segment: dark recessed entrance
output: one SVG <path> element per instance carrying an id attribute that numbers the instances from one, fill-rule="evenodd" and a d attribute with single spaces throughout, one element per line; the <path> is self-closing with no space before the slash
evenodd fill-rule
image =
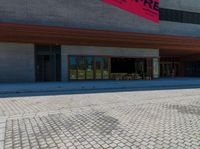
<path id="1" fill-rule="evenodd" d="M 36 45 L 35 48 L 35 61 L 36 67 L 35 65 L 36 73 L 36 81 L 41 82 L 59 81 L 61 81 L 61 47 L 56 45 Z"/>
<path id="2" fill-rule="evenodd" d="M 179 77 L 181 76 L 180 63 L 180 58 L 178 57 L 161 57 L 160 62 L 160 77 Z"/>
<path id="3" fill-rule="evenodd" d="M 151 65 L 153 64 L 148 64 L 148 60 L 144 58 L 111 58 L 111 79 L 118 80 L 137 80 L 146 79 L 150 79 L 151 75 Z"/>

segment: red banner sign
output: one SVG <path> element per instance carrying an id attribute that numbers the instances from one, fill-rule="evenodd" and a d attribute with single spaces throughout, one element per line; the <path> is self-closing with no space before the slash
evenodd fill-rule
<path id="1" fill-rule="evenodd" d="M 136 14 L 154 22 L 159 23 L 159 0 L 102 0 L 102 1 L 115 6 L 125 10 L 132 13 Z"/>

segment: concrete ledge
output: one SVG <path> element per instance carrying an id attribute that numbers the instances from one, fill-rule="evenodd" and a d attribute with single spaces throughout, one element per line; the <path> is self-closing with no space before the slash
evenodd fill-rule
<path id="1" fill-rule="evenodd" d="M 134 90 L 141 89 L 155 89 L 153 90 L 160 89 L 165 89 L 170 88 L 168 89 L 179 88 L 200 88 L 200 78 L 178 78 L 174 79 L 169 79 L 149 80 L 142 80 L 136 81 L 138 80 L 132 81 L 91 81 L 73 82 L 69 82 L 61 83 L 63 82 L 49 83 L 32 83 L 12 84 L 1 84 L 0 87 L 0 94 L 7 94 L 26 93 L 49 92 L 70 91 L 82 91 L 103 90 L 107 90 L 132 89 L 136 89 Z"/>

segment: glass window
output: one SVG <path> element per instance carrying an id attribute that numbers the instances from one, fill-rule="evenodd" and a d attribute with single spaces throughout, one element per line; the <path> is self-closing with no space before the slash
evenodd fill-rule
<path id="1" fill-rule="evenodd" d="M 153 77 L 155 78 L 159 78 L 159 62 L 158 58 L 154 58 L 153 61 Z"/>
<path id="2" fill-rule="evenodd" d="M 136 59 L 135 60 L 134 64 L 135 62 L 135 78 L 133 78 L 137 80 L 142 79 L 146 79 L 144 78 L 145 76 L 145 67 L 144 69 L 145 63 L 145 59 L 140 59 L 142 58 L 138 59 L 140 58 Z"/>
<path id="3" fill-rule="evenodd" d="M 70 56 L 69 61 L 69 68 L 70 80 L 74 80 L 77 79 L 77 66 L 76 57 L 72 56 Z"/>
<path id="4" fill-rule="evenodd" d="M 103 59 L 100 57 L 96 57 L 96 79 L 102 79 L 102 73 L 103 63 Z"/>
<path id="5" fill-rule="evenodd" d="M 96 57 L 96 79 L 109 79 L 109 59 L 104 57 Z"/>
<path id="6" fill-rule="evenodd" d="M 152 59 L 147 59 L 146 62 L 146 78 L 147 80 L 152 79 Z"/>
<path id="7" fill-rule="evenodd" d="M 109 59 L 107 58 L 103 58 L 103 79 L 109 79 Z"/>
<path id="8" fill-rule="evenodd" d="M 77 58 L 78 72 L 78 80 L 85 80 L 85 57 L 81 56 L 80 56 L 78 57 Z"/>
<path id="9" fill-rule="evenodd" d="M 69 59 L 69 79 L 72 80 L 91 80 L 95 79 L 95 75 L 97 80 L 104 79 L 109 79 L 109 58 L 102 57 L 84 56 L 70 56 Z"/>
<path id="10" fill-rule="evenodd" d="M 92 57 L 86 57 L 86 62 L 85 60 L 86 64 L 86 79 L 94 79 L 94 58 Z"/>

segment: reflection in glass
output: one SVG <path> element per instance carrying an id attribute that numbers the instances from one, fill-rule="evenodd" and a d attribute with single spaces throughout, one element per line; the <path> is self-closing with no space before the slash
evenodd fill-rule
<path id="1" fill-rule="evenodd" d="M 77 57 L 78 71 L 78 79 L 81 80 L 85 80 L 85 58 L 82 56 L 78 57 Z"/>
<path id="2" fill-rule="evenodd" d="M 93 68 L 94 62 L 94 58 L 92 57 L 86 57 L 86 79 L 94 79 L 94 66 Z"/>
<path id="3" fill-rule="evenodd" d="M 70 56 L 69 61 L 70 62 L 69 69 L 70 76 L 70 80 L 74 80 L 77 79 L 77 68 L 76 57 L 72 56 Z"/>
<path id="4" fill-rule="evenodd" d="M 154 58 L 153 61 L 153 77 L 155 78 L 159 78 L 159 62 L 158 58 Z"/>
<path id="5" fill-rule="evenodd" d="M 145 64 L 145 59 L 136 59 L 135 62 L 135 79 L 138 80 L 145 79 L 144 76 L 145 76 L 145 72 L 144 68 Z"/>
<path id="6" fill-rule="evenodd" d="M 152 59 L 147 59 L 146 62 L 146 79 L 148 80 L 152 79 L 152 74 L 151 76 L 152 72 L 151 73 L 152 69 Z"/>
<path id="7" fill-rule="evenodd" d="M 102 73 L 103 59 L 100 57 L 96 57 L 96 79 L 102 79 Z"/>
<path id="8" fill-rule="evenodd" d="M 104 79 L 109 79 L 110 68 L 109 67 L 109 58 L 103 57 L 84 56 L 70 56 L 69 59 L 69 79 L 72 80 L 91 80 L 95 79 L 99 80 Z"/>
<path id="9" fill-rule="evenodd" d="M 109 62 L 108 58 L 103 58 L 103 79 L 109 79 Z"/>

